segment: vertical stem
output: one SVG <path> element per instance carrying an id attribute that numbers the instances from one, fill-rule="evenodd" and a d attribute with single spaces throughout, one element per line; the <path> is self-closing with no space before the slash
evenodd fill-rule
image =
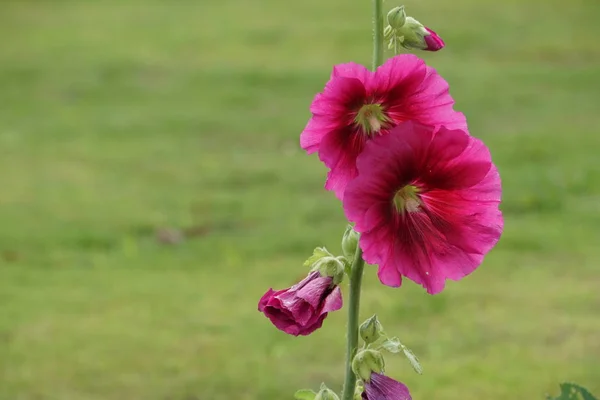
<path id="1" fill-rule="evenodd" d="M 352 369 L 352 361 L 358 346 L 359 326 L 359 315 L 361 287 L 364 265 L 364 261 L 362 257 L 362 251 L 358 245 L 357 247 L 351 270 L 350 279 L 350 287 L 348 311 L 347 339 L 346 360 L 346 372 L 342 400 L 353 400 L 356 383 L 356 377 Z"/>
<path id="2" fill-rule="evenodd" d="M 384 48 L 384 30 L 383 23 L 384 25 L 383 9 L 382 0 L 373 0 L 373 70 L 376 70 L 377 67 L 383 64 Z"/>
<path id="3" fill-rule="evenodd" d="M 341 400 L 353 400 L 356 383 L 356 377 L 352 369 L 352 361 L 358 346 L 359 328 L 359 315 L 361 288 L 364 264 L 361 247 L 357 245 L 350 276 L 350 287 L 348 311 L 347 339 L 346 362 L 346 372 L 342 398 Z M 373 70 L 383 64 L 384 49 L 383 4 L 383 0 L 373 0 Z"/>

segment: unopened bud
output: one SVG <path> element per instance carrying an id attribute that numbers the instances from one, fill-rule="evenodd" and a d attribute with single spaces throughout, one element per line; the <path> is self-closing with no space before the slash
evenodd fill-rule
<path id="1" fill-rule="evenodd" d="M 406 20 L 406 14 L 403 6 L 399 6 L 392 9 L 387 15 L 387 19 L 389 26 L 394 29 L 399 29 L 405 24 Z"/>
<path id="2" fill-rule="evenodd" d="M 339 400 L 339 398 L 335 392 L 328 388 L 323 385 L 322 385 L 320 390 L 314 398 L 314 400 Z"/>
<path id="3" fill-rule="evenodd" d="M 418 21 L 411 17 L 406 17 L 405 24 L 397 30 L 396 34 L 403 39 L 399 40 L 403 47 L 407 49 L 417 49 L 431 51 L 437 51 L 444 47 L 444 42 L 432 29 L 427 28 Z"/>
<path id="4" fill-rule="evenodd" d="M 342 250 L 344 255 L 348 260 L 352 261 L 354 257 L 357 248 L 360 235 L 359 233 L 355 231 L 351 225 L 348 225 L 343 235 L 342 242 Z"/>
<path id="5" fill-rule="evenodd" d="M 376 315 L 374 315 L 368 319 L 361 325 L 359 329 L 360 335 L 363 340 L 367 345 L 373 343 L 382 336 L 383 330 L 382 326 L 378 319 Z"/>
<path id="6" fill-rule="evenodd" d="M 369 382 L 372 372 L 383 373 L 385 365 L 385 363 L 382 355 L 380 351 L 369 349 L 359 351 L 352 361 L 352 371 L 361 378 L 364 382 Z"/>

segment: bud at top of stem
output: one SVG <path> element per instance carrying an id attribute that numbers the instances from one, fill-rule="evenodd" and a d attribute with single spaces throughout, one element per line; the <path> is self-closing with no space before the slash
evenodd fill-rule
<path id="1" fill-rule="evenodd" d="M 403 6 L 399 6 L 392 9 L 387 15 L 387 20 L 390 27 L 394 29 L 399 29 L 405 24 L 406 18 L 406 14 Z"/>
<path id="2" fill-rule="evenodd" d="M 383 333 L 383 328 L 376 315 L 374 315 L 368 319 L 361 325 L 359 329 L 360 335 L 363 340 L 367 345 L 372 343 L 376 341 L 380 338 Z"/>
<path id="3" fill-rule="evenodd" d="M 369 382 L 372 372 L 381 373 L 384 371 L 385 363 L 381 352 L 371 349 L 365 349 L 358 352 L 354 358 L 352 364 L 352 371 L 365 382 Z"/>

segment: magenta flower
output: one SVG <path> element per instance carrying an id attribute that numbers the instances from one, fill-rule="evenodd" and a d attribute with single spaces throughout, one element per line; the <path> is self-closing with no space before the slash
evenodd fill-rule
<path id="1" fill-rule="evenodd" d="M 332 277 L 322 277 L 319 272 L 311 272 L 305 279 L 290 288 L 278 291 L 268 290 L 259 301 L 258 310 L 264 313 L 278 329 L 295 336 L 302 335 L 308 335 L 320 327 L 329 312 L 338 310 L 343 306 L 340 286 L 334 285 Z"/>
<path id="2" fill-rule="evenodd" d="M 389 134 L 370 141 L 357 161 L 359 175 L 347 187 L 343 203 L 347 219 L 356 223 L 355 230 L 361 233 L 359 244 L 368 263 L 379 265 L 378 276 L 383 284 L 398 288 L 404 276 L 425 287 L 431 295 L 443 290 L 446 279 L 459 280 L 473 271 L 480 265 L 485 255 L 498 242 L 503 226 L 502 215 L 498 207 L 501 199 L 501 185 L 498 171 L 492 163 L 489 151 L 481 141 L 460 130 L 451 130 L 444 127 L 435 128 L 407 121 L 393 129 Z"/>
<path id="3" fill-rule="evenodd" d="M 466 120 L 463 114 L 453 110 L 454 101 L 450 95 L 447 82 L 422 60 L 413 55 L 403 54 L 390 59 L 373 73 L 361 65 L 350 63 L 335 66 L 330 79 L 322 93 L 317 94 L 310 108 L 312 116 L 301 135 L 300 139 L 301 147 L 310 154 L 318 151 L 319 157 L 330 170 L 325 187 L 329 190 L 333 190 L 338 198 L 342 199 L 346 185 L 357 175 L 356 160 L 367 142 L 375 137 L 387 134 L 394 126 L 403 121 L 411 120 L 430 125 L 445 125 L 450 129 L 467 129 Z"/>
<path id="4" fill-rule="evenodd" d="M 362 400 L 412 400 L 408 388 L 403 384 L 383 375 L 373 372 L 371 375 L 370 381 L 364 383 L 365 389 L 362 394 Z"/>
<path id="5" fill-rule="evenodd" d="M 429 35 L 425 35 L 424 38 L 426 44 L 426 48 L 423 50 L 432 51 L 437 51 L 443 48 L 445 45 L 444 41 L 435 32 L 429 28 L 425 27 L 424 29 L 429 33 Z"/>

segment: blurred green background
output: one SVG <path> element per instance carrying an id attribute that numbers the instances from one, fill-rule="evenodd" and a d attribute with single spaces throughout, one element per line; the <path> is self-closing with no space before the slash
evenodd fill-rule
<path id="1" fill-rule="evenodd" d="M 350 61 L 371 63 L 370 1 L 325 0 L 77 1 L 6 1 L 0 6 L 0 400 L 162 400 L 289 399 L 298 387 L 317 387 L 323 380 L 337 390 L 342 386 L 345 312 L 330 314 L 323 328 L 310 337 L 294 338 L 277 331 L 255 308 L 265 289 L 287 287 L 304 275 L 303 261 L 318 244 L 336 251 L 345 225 L 340 203 L 322 188 L 326 171 L 315 156 L 308 157 L 298 148 L 299 135 L 309 117 L 308 106 L 328 78 L 333 64 Z M 600 166 L 598 162 L 600 105 L 600 3 L 596 0 L 458 0 L 406 0 L 407 12 L 440 33 L 448 47 L 436 54 L 420 54 L 448 80 L 459 110 L 467 115 L 472 133 L 487 142 L 503 177 L 506 227 L 502 241 L 474 274 L 434 297 L 408 281 L 398 290 L 379 285 L 373 267 L 367 270 L 362 314 L 365 318 L 377 311 L 387 331 L 398 335 L 421 359 L 425 373 L 418 377 L 402 357 L 388 357 L 388 374 L 407 382 L 415 399 L 541 399 L 565 380 L 573 380 L 600 394 Z M 399 4 L 387 0 L 386 10 Z"/>

